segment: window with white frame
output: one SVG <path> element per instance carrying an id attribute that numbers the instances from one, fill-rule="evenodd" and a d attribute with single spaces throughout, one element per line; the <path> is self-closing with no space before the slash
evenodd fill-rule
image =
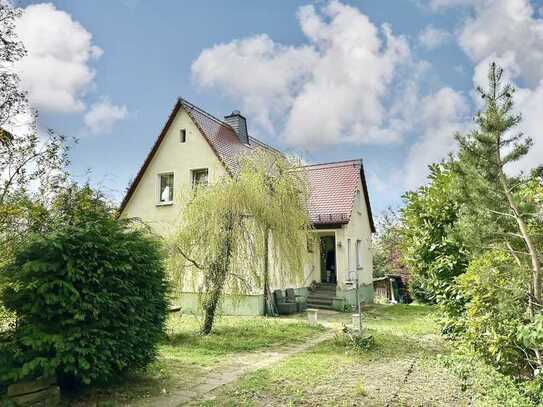
<path id="1" fill-rule="evenodd" d="M 180 141 L 181 143 L 185 143 L 186 141 L 186 129 L 181 129 L 180 132 Z"/>
<path id="2" fill-rule="evenodd" d="M 207 186 L 208 184 L 208 169 L 200 169 L 196 170 L 192 170 L 192 182 L 193 188 L 201 187 L 203 186 Z"/>
<path id="3" fill-rule="evenodd" d="M 361 244 L 361 240 L 357 240 L 356 243 L 356 262 L 357 268 L 361 268 L 362 267 L 361 260 L 361 248 L 362 250 Z"/>
<path id="4" fill-rule="evenodd" d="M 158 199 L 159 203 L 172 203 L 174 194 L 174 173 L 163 173 L 159 175 L 159 194 Z"/>
<path id="5" fill-rule="evenodd" d="M 351 270 L 351 239 L 347 239 L 347 247 L 348 267 L 347 271 L 350 272 Z"/>

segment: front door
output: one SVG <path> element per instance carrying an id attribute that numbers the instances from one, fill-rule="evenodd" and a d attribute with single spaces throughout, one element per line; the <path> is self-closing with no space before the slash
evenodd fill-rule
<path id="1" fill-rule="evenodd" d="M 329 283 L 336 284 L 337 282 L 336 255 L 335 238 L 334 236 L 320 236 L 320 249 L 321 277 L 321 283 Z"/>

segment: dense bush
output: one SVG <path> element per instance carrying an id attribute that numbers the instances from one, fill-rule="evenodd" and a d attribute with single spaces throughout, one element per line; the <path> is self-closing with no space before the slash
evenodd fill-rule
<path id="1" fill-rule="evenodd" d="M 461 385 L 463 391 L 470 391 L 477 395 L 476 405 L 481 406 L 522 407 L 529 407 L 537 405 L 537 396 L 533 397 L 534 393 L 526 386 L 520 386 L 509 376 L 499 373 L 491 366 L 485 363 L 475 354 L 466 351 L 441 357 L 443 363 L 460 379 Z"/>
<path id="2" fill-rule="evenodd" d="M 527 321 L 527 303 L 525 293 L 528 283 L 529 275 L 519 273 L 517 267 L 508 254 L 502 251 L 489 251 L 473 260 L 468 267 L 467 272 L 457 279 L 459 290 L 465 294 L 465 312 L 460 322 L 465 329 L 461 340 L 504 374 L 522 375 L 528 367 L 525 360 L 526 353 L 530 350 L 522 347 L 517 338 L 520 332 Z"/>
<path id="3" fill-rule="evenodd" d="M 57 199 L 55 211 L 60 221 L 52 231 L 31 236 L 26 243 L 17 249 L 14 260 L 0 271 L 6 285 L 0 294 L 6 308 L 17 313 L 17 328 L 0 342 L 0 379 L 10 381 L 45 375 L 57 375 L 62 382 L 71 384 L 103 382 L 129 369 L 144 368 L 155 358 L 158 340 L 162 337 L 167 309 L 165 273 L 159 244 L 142 230 L 129 227 L 125 222 L 114 219 L 106 204 L 89 189 L 67 191 L 66 195 Z"/>
<path id="4" fill-rule="evenodd" d="M 415 300 L 425 303 L 439 303 L 439 298 L 455 277 L 464 272 L 468 261 L 468 253 L 462 241 L 456 233 L 460 207 L 453 193 L 456 180 L 455 176 L 445 164 L 430 166 L 430 176 L 431 184 L 420 187 L 417 191 L 404 194 L 405 206 L 401 211 L 402 227 L 402 252 L 403 260 L 411 272 L 410 293 Z"/>

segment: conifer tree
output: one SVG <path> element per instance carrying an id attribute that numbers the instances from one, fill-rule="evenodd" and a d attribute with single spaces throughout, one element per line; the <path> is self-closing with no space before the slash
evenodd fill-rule
<path id="1" fill-rule="evenodd" d="M 529 312 L 532 318 L 541 312 L 543 304 L 542 297 L 541 254 L 533 228 L 529 227 L 530 219 L 534 214 L 530 205 L 522 196 L 519 189 L 523 186 L 522 177 L 513 177 L 506 171 L 509 166 L 527 154 L 532 144 L 532 139 L 515 130 L 521 120 L 521 115 L 513 111 L 513 97 L 515 89 L 509 84 L 503 83 L 503 70 L 492 62 L 488 74 L 489 86 L 487 90 L 478 86 L 477 90 L 484 102 L 484 109 L 476 115 L 475 121 L 478 126 L 469 134 L 456 136 L 460 146 L 458 158 L 452 165 L 460 175 L 465 202 L 466 218 L 473 235 L 477 235 L 482 245 L 491 240 L 494 246 L 499 245 L 506 248 L 522 268 L 531 273 L 531 283 L 529 291 Z M 536 349 L 537 365 L 542 366 L 541 355 Z"/>

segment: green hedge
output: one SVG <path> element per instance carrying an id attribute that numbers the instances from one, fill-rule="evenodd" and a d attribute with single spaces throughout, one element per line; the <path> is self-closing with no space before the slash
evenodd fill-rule
<path id="1" fill-rule="evenodd" d="M 17 313 L 18 323 L 16 330 L 0 341 L 0 380 L 9 382 L 26 378 L 56 375 L 62 383 L 76 383 L 106 382 L 114 376 L 131 369 L 143 368 L 153 361 L 156 355 L 158 341 L 162 338 L 167 311 L 167 284 L 159 243 L 142 231 L 131 229 L 101 209 L 93 213 L 91 208 L 87 214 L 71 224 L 61 226 L 43 236 L 31 236 L 25 244 L 18 249 L 13 262 L 0 271 L 6 284 L 0 296 L 6 308 Z"/>

